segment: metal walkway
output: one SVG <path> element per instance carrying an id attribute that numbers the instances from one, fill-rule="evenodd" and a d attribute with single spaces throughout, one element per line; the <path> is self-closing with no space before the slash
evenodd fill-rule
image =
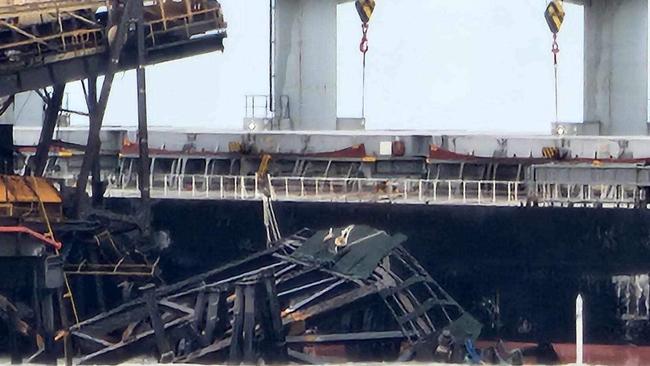
<path id="1" fill-rule="evenodd" d="M 150 177 L 151 197 L 161 199 L 232 200 L 261 200 L 264 195 L 276 201 L 399 203 L 404 204 L 512 206 L 635 208 L 648 208 L 646 191 L 650 185 L 650 168 L 630 166 L 607 167 L 600 171 L 597 166 L 587 170 L 587 165 L 542 165 L 532 167 L 526 180 L 518 181 L 439 179 L 313 177 L 283 176 L 260 176 L 158 174 Z M 140 197 L 137 181 L 132 175 L 122 175 L 109 185 L 106 193 L 106 197 Z"/>
<path id="2" fill-rule="evenodd" d="M 342 202 L 384 202 L 414 204 L 461 204 L 484 205 L 520 205 L 526 199 L 522 182 L 510 181 L 427 180 L 405 179 L 339 178 L 277 177 L 268 176 L 261 181 L 257 175 L 245 176 L 199 175 L 153 175 L 151 179 L 151 198 L 172 199 L 197 199 L 260 200 L 266 195 L 277 201 Z M 139 188 L 135 180 L 109 186 L 106 193 L 106 197 L 140 197 Z"/>
<path id="3" fill-rule="evenodd" d="M 109 62 L 107 55 L 108 46 L 116 36 L 107 7 L 119 13 L 123 2 L 88 0 L 53 0 L 49 1 L 28 1 L 17 4 L 0 5 L 0 97 L 20 92 L 87 78 L 105 73 Z M 220 4 L 215 0 L 189 0 L 177 1 L 153 0 L 144 2 L 144 23 L 146 31 L 146 64 L 152 64 L 222 49 L 226 26 Z M 135 44 L 127 42 L 122 52 L 118 70 L 133 69 L 137 65 Z"/>

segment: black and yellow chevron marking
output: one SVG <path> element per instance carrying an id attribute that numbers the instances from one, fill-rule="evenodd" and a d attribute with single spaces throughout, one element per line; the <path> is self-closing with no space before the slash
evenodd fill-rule
<path id="1" fill-rule="evenodd" d="M 355 5 L 360 18 L 363 23 L 368 23 L 374 10 L 375 6 L 375 0 L 356 0 Z"/>
<path id="2" fill-rule="evenodd" d="M 554 147 L 546 147 L 542 148 L 542 154 L 544 158 L 549 159 L 559 159 L 560 155 L 560 152 L 558 148 Z"/>
<path id="3" fill-rule="evenodd" d="M 562 2 L 559 0 L 552 0 L 548 5 L 545 11 L 545 18 L 551 32 L 555 34 L 559 32 L 563 22 L 565 16 L 565 12 L 563 8 Z"/>

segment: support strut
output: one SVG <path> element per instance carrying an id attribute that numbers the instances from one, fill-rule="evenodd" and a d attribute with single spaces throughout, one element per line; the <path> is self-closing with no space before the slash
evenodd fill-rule
<path id="1" fill-rule="evenodd" d="M 137 78 L 138 128 L 139 162 L 139 173 L 138 175 L 142 209 L 144 213 L 144 217 L 145 231 L 148 231 L 148 227 L 150 220 L 150 168 L 148 142 L 147 110 L 146 105 L 146 95 L 145 60 L 146 53 L 145 46 L 145 38 L 143 14 L 143 3 L 139 0 L 136 5 L 137 25 L 137 53 L 138 57 Z"/>
<path id="2" fill-rule="evenodd" d="M 139 0 L 127 0 L 124 9 L 123 13 L 117 26 L 117 33 L 110 49 L 110 59 L 101 89 L 98 101 L 92 110 L 89 110 L 89 118 L 90 122 L 86 150 L 77 181 L 77 186 L 73 202 L 74 208 L 74 215 L 78 217 L 80 213 L 80 209 L 81 201 L 88 183 L 88 176 L 95 160 L 99 158 L 99 154 L 101 146 L 100 133 L 103 120 L 115 73 L 118 71 L 120 56 L 123 48 L 126 41 L 129 24 L 129 20 L 134 13 L 134 7 Z"/>
<path id="3" fill-rule="evenodd" d="M 38 143 L 36 154 L 34 158 L 35 162 L 33 166 L 33 174 L 36 176 L 43 176 L 47 163 L 49 155 L 49 151 L 53 136 L 58 120 L 59 113 L 61 108 L 66 84 L 55 84 L 53 87 L 53 92 L 47 103 L 47 108 L 45 114 L 43 125 L 40 135 L 39 144 Z"/>

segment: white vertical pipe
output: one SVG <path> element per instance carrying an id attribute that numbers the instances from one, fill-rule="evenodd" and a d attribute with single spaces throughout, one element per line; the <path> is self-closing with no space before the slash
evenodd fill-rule
<path id="1" fill-rule="evenodd" d="M 583 365 L 583 301 L 582 297 L 579 293 L 576 299 L 576 365 L 581 366 Z"/>

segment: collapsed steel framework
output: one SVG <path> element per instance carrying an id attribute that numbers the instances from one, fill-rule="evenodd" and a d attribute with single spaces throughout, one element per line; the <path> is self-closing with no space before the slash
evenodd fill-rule
<path id="1" fill-rule="evenodd" d="M 142 4 L 142 16 L 130 9 L 128 0 L 103 1 L 91 0 L 59 0 L 8 2 L 4 0 L 0 5 L 0 96 L 12 95 L 18 92 L 37 89 L 72 81 L 85 79 L 110 72 L 110 59 L 106 56 L 111 49 L 122 48 L 121 41 L 117 36 L 121 17 L 125 15 L 133 22 L 143 21 L 145 35 L 144 44 L 146 55 L 145 63 L 150 64 L 183 57 L 193 54 L 222 49 L 225 25 L 219 2 L 212 0 L 153 0 Z M 127 42 L 117 66 L 120 71 L 138 66 L 137 44 L 134 36 L 132 41 Z M 215 30 L 215 34 L 203 34 Z"/>
<path id="2" fill-rule="evenodd" d="M 70 333 L 80 352 L 76 364 L 117 363 L 136 355 L 150 354 L 154 345 L 161 362 L 190 362 L 223 361 L 254 363 L 260 359 L 270 361 L 293 360 L 311 363 L 360 359 L 408 359 L 423 349 L 432 352 L 441 331 L 448 328 L 459 339 L 477 337 L 481 327 L 400 245 L 406 238 L 400 234 L 392 236 L 382 231 L 363 226 L 351 226 L 315 232 L 306 229 L 278 241 L 268 249 L 241 260 L 171 285 L 155 288 L 151 284 L 141 288 L 142 296 L 71 327 Z M 370 356 L 354 346 L 363 343 L 367 347 L 369 343 L 381 344 L 381 352 Z M 339 346 L 335 355 L 324 356 L 317 351 L 319 342 Z"/>
<path id="3" fill-rule="evenodd" d="M 148 158 L 145 65 L 222 49 L 226 26 L 220 5 L 216 0 L 156 0 L 152 1 L 132 0 L 99 1 L 93 0 L 65 0 L 31 1 L 20 3 L 0 3 L 0 97 L 8 96 L 0 109 L 4 111 L 16 92 L 52 87 L 51 93 L 40 93 L 47 105 L 34 163 L 29 169 L 36 175 L 41 176 L 45 169 L 67 82 L 87 79 L 87 85 L 82 81 L 86 98 L 90 127 L 74 199 L 75 217 L 80 215 L 81 201 L 87 187 L 89 175 L 92 175 L 93 197 L 101 198 L 103 194 L 100 178 L 99 155 L 101 143 L 99 136 L 115 72 L 131 68 L 137 68 L 138 122 L 138 142 L 141 169 L 143 206 L 147 210 L 149 193 L 147 173 Z M 105 76 L 98 90 L 98 75 Z"/>

